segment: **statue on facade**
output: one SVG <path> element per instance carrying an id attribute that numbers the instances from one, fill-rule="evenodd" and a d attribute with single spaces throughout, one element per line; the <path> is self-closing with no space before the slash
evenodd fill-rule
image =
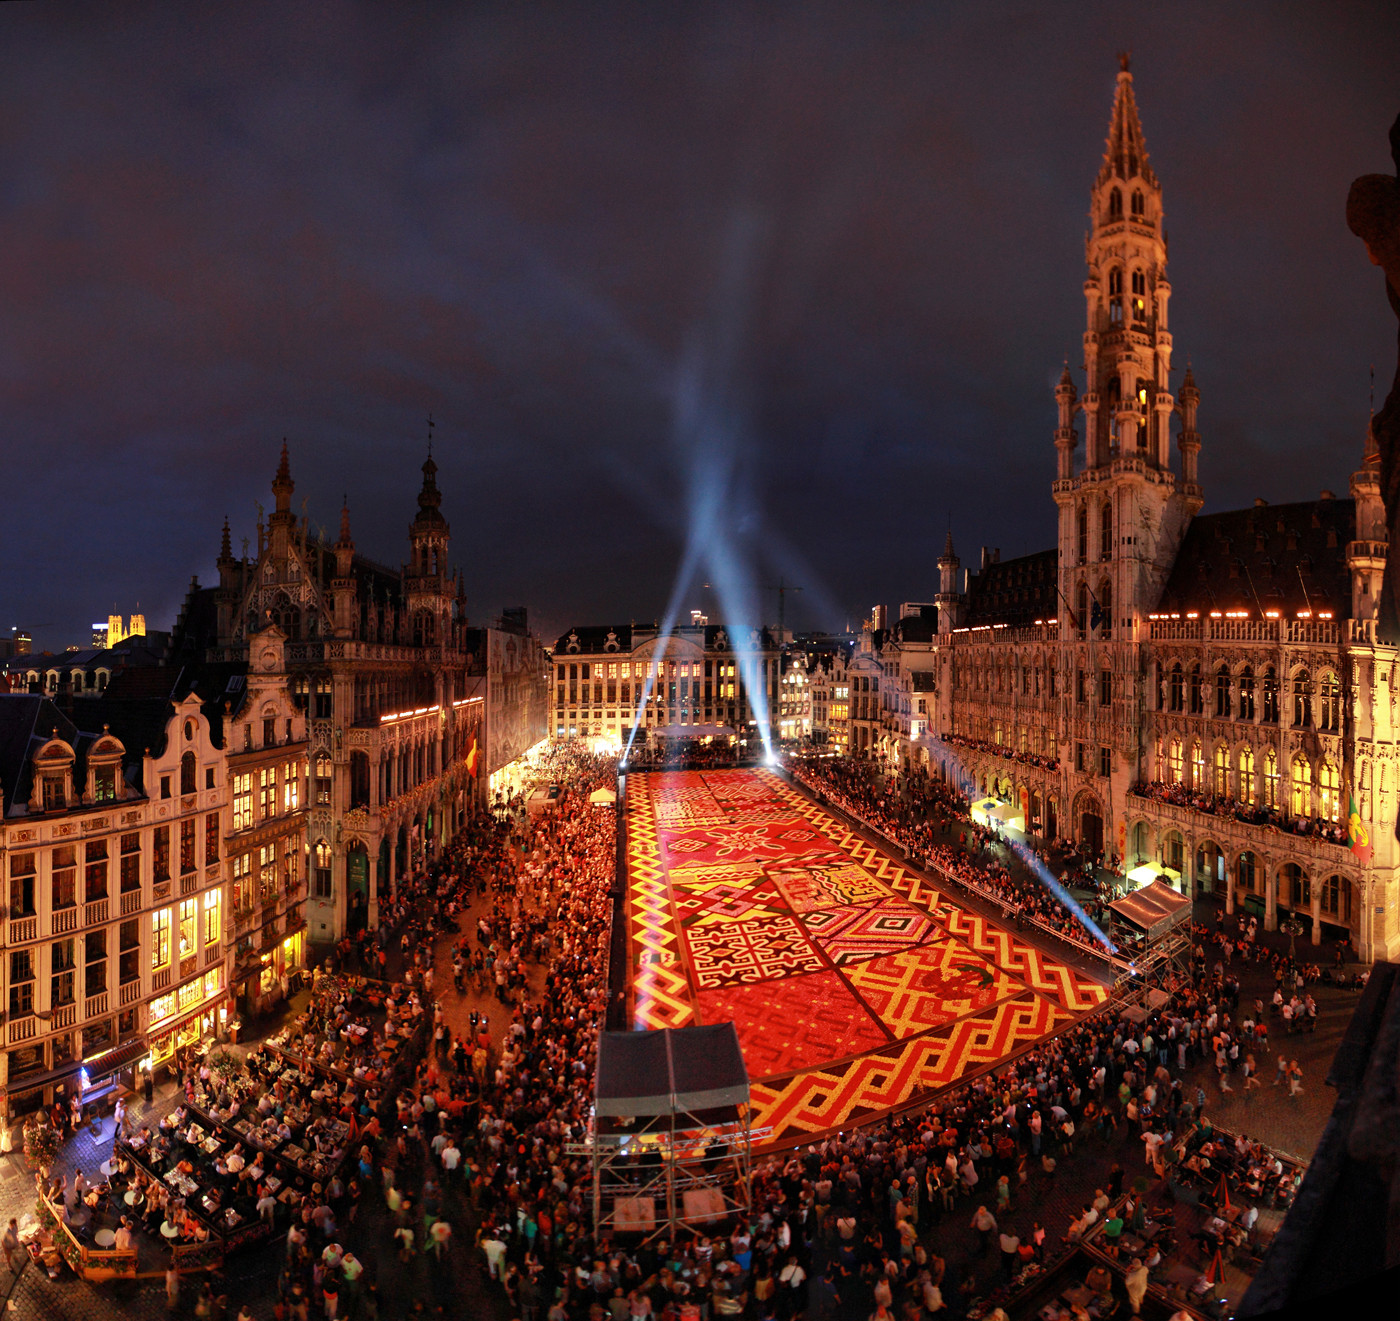
<path id="1" fill-rule="evenodd" d="M 1373 174 L 1359 177 L 1352 183 L 1347 200 L 1347 223 L 1352 232 L 1364 241 L 1372 262 L 1385 270 L 1387 296 L 1392 309 L 1400 319 L 1400 176 L 1400 115 L 1388 135 L 1397 175 Z M 1380 460 L 1381 493 L 1384 504 L 1389 548 L 1400 546 L 1400 348 L 1398 344 L 1396 374 L 1385 403 L 1372 419 L 1372 435 Z M 1387 642 L 1400 642 L 1400 562 L 1388 554 L 1377 623 L 1378 637 Z"/>

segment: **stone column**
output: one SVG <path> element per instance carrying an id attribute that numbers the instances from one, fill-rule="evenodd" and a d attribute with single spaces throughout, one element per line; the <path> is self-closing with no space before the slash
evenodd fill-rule
<path id="1" fill-rule="evenodd" d="M 1311 907 L 1311 945 L 1318 946 L 1321 942 L 1321 906 L 1322 884 L 1315 878 L 1310 885 Z"/>
<path id="2" fill-rule="evenodd" d="M 1263 861 L 1265 893 L 1265 904 L 1264 929 L 1268 931 L 1277 931 L 1277 876 L 1271 859 L 1267 859 Z"/>
<path id="3" fill-rule="evenodd" d="M 1222 853 L 1222 857 L 1225 863 L 1225 875 L 1223 883 L 1225 888 L 1225 911 L 1227 915 L 1233 915 L 1235 911 L 1235 874 L 1229 863 L 1228 855 Z"/>

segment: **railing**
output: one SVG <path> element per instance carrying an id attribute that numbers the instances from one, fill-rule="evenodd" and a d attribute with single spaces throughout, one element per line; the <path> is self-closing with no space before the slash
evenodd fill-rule
<path id="1" fill-rule="evenodd" d="M 222 956 L 222 947 L 218 942 L 206 946 L 204 950 L 204 963 L 206 967 L 220 961 Z"/>
<path id="2" fill-rule="evenodd" d="M 104 991 L 97 994 L 86 997 L 85 1006 L 85 1018 L 89 1019 L 103 1015 L 109 1010 L 109 993 Z"/>
<path id="3" fill-rule="evenodd" d="M 120 915 L 125 916 L 139 912 L 142 906 L 142 891 L 139 887 L 121 892 L 120 897 Z"/>
<path id="4" fill-rule="evenodd" d="M 191 872 L 180 877 L 180 894 L 184 896 L 195 893 L 198 888 L 199 877 L 197 872 Z"/>
<path id="5" fill-rule="evenodd" d="M 141 998 L 141 982 L 139 977 L 119 984 L 119 1005 L 124 1006 L 137 1001 Z"/>
<path id="6" fill-rule="evenodd" d="M 154 971 L 152 977 L 152 992 L 160 991 L 169 987 L 171 979 L 171 968 L 168 966 Z"/>
<path id="7" fill-rule="evenodd" d="M 89 927 L 106 923 L 109 915 L 109 899 L 104 897 L 85 904 L 85 925 Z"/>
<path id="8" fill-rule="evenodd" d="M 14 944 L 21 944 L 36 940 L 38 931 L 38 922 L 37 915 L 28 915 L 18 918 L 11 918 L 9 922 L 9 943 Z"/>
<path id="9" fill-rule="evenodd" d="M 98 1281 L 117 1277 L 135 1279 L 137 1272 L 137 1249 L 108 1249 L 90 1248 L 81 1243 L 59 1213 L 58 1209 L 45 1195 L 41 1187 L 38 1195 L 42 1209 L 41 1218 L 53 1234 L 61 1254 L 73 1267 L 76 1273 L 85 1280 Z"/>
<path id="10" fill-rule="evenodd" d="M 77 909 L 75 905 L 69 907 L 58 909 L 51 913 L 51 934 L 57 935 L 76 930 L 78 924 L 77 917 Z"/>
<path id="11" fill-rule="evenodd" d="M 51 1028 L 60 1029 L 73 1026 L 76 1021 L 77 1007 L 75 1002 L 53 1007 L 51 1017 Z"/>
<path id="12" fill-rule="evenodd" d="M 1306 644 L 1336 646 L 1341 641 L 1341 621 L 1317 619 L 1238 619 L 1205 617 L 1194 619 L 1148 619 L 1147 636 L 1154 641 L 1169 641 L 1295 645 Z"/>
<path id="13" fill-rule="evenodd" d="M 37 1020 L 31 1012 L 23 1018 L 11 1019 L 9 1026 L 8 1039 L 10 1044 L 29 1040 L 37 1035 Z"/>

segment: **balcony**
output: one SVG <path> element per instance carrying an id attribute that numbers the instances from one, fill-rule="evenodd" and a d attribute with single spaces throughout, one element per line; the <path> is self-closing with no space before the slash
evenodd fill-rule
<path id="1" fill-rule="evenodd" d="M 204 963 L 206 967 L 220 962 L 222 958 L 222 947 L 218 942 L 206 946 L 204 950 Z"/>
<path id="2" fill-rule="evenodd" d="M 142 892 L 140 888 L 122 891 L 120 898 L 120 916 L 126 916 L 137 913 L 142 909 Z"/>
<path id="3" fill-rule="evenodd" d="M 109 993 L 104 991 L 97 994 L 86 997 L 85 1006 L 85 1019 L 90 1019 L 102 1016 L 108 1012 L 109 1004 Z"/>
<path id="4" fill-rule="evenodd" d="M 76 1003 L 70 1003 L 53 1007 L 51 1018 L 51 1028 L 60 1029 L 73 1026 L 76 1021 L 77 1008 Z"/>
<path id="5" fill-rule="evenodd" d="M 191 872 L 180 877 L 180 895 L 187 896 L 196 892 L 199 885 L 199 877 L 197 872 Z"/>
<path id="6" fill-rule="evenodd" d="M 123 1007 L 140 1000 L 141 996 L 141 982 L 139 977 L 130 981 L 121 983 L 119 987 L 119 1005 Z"/>
<path id="7" fill-rule="evenodd" d="M 29 1040 L 37 1035 L 37 1020 L 31 1012 L 24 1017 L 13 1019 L 9 1022 L 8 1040 L 11 1045 Z"/>
<path id="8" fill-rule="evenodd" d="M 109 898 L 103 897 L 86 904 L 84 918 L 86 926 L 90 927 L 107 923 L 109 916 Z"/>
<path id="9" fill-rule="evenodd" d="M 36 914 L 30 914 L 20 917 L 12 917 L 9 922 L 9 943 L 13 945 L 31 942 L 37 939 L 38 931 L 38 920 Z"/>
<path id="10" fill-rule="evenodd" d="M 78 911 L 76 905 L 56 910 L 51 915 L 51 934 L 60 935 L 76 930 L 78 925 Z"/>
<path id="11" fill-rule="evenodd" d="M 166 990 L 170 985 L 172 970 L 168 965 L 162 968 L 155 970 L 152 976 L 152 992 Z"/>

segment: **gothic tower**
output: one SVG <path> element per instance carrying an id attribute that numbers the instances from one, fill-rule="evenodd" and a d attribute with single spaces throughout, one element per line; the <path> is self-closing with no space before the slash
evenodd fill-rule
<path id="1" fill-rule="evenodd" d="M 1091 193 L 1090 227 L 1086 239 L 1086 326 L 1083 338 L 1084 390 L 1079 395 L 1067 366 L 1055 391 L 1057 471 L 1053 491 L 1059 510 L 1059 590 L 1062 764 L 1084 775 L 1083 807 L 1071 806 L 1075 832 L 1091 841 L 1114 814 L 1113 789 L 1136 769 L 1140 731 L 1136 652 L 1190 520 L 1203 504 L 1197 473 L 1196 411 L 1199 393 L 1188 369 L 1177 407 L 1170 384 L 1172 345 L 1168 324 L 1167 250 L 1161 187 L 1149 161 L 1126 56 L 1121 59 L 1104 156 Z M 1172 413 L 1179 413 L 1179 476 L 1171 461 Z M 1083 413 L 1084 455 L 1076 472 L 1075 414 Z M 1099 815 L 1098 824 L 1080 824 L 1085 813 Z M 1103 838 L 1105 853 L 1114 853 L 1117 840 Z"/>
<path id="2" fill-rule="evenodd" d="M 447 550 L 450 533 L 449 525 L 440 511 L 441 497 L 435 482 L 437 467 L 430 453 L 422 466 L 423 484 L 418 497 L 419 511 L 410 527 L 411 562 L 405 574 L 406 605 L 416 645 L 449 645 L 450 638 L 454 590 L 447 567 Z"/>

